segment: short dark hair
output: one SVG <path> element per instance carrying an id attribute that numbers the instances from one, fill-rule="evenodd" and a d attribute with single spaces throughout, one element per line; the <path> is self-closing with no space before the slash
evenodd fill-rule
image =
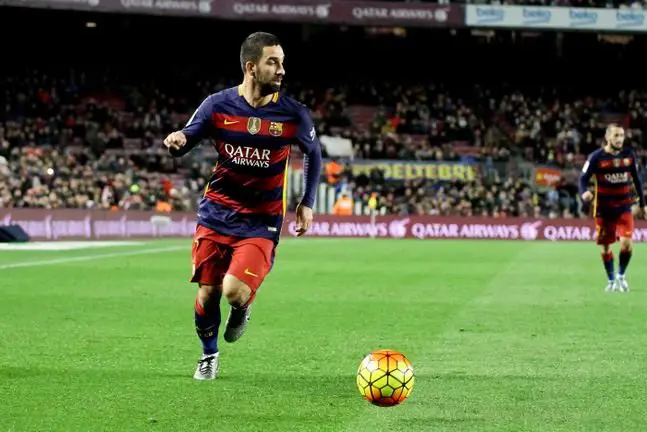
<path id="1" fill-rule="evenodd" d="M 281 45 L 278 37 L 272 34 L 264 32 L 256 32 L 249 35 L 241 45 L 240 56 L 240 61 L 243 74 L 245 71 L 245 64 L 248 62 L 258 63 L 262 56 L 264 47 Z"/>

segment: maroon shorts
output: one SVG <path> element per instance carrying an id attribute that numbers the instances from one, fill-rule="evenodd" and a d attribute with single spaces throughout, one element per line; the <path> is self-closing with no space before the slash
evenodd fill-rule
<path id="1" fill-rule="evenodd" d="M 230 274 L 243 282 L 251 288 L 253 296 L 260 285 L 271 269 L 273 262 L 275 250 L 275 245 L 272 240 L 261 238 L 241 238 L 222 235 L 204 226 L 198 225 L 194 237 L 192 252 L 193 272 L 191 282 L 198 283 L 203 285 L 220 286 L 225 274 Z"/>
<path id="2" fill-rule="evenodd" d="M 597 245 L 612 245 L 620 237 L 632 238 L 634 227 L 634 221 L 632 213 L 627 212 L 615 217 L 596 217 L 596 228 L 598 236 L 597 241 Z"/>

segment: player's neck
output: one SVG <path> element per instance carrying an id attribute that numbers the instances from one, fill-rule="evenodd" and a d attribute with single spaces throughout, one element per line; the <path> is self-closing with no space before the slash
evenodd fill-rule
<path id="1" fill-rule="evenodd" d="M 608 143 L 604 148 L 606 152 L 610 154 L 615 155 L 621 152 L 619 151 L 621 150 L 617 150 L 610 145 Z"/>
<path id="2" fill-rule="evenodd" d="M 259 89 L 255 86 L 254 86 L 253 82 L 246 77 L 240 87 L 240 91 L 242 95 L 248 103 L 250 105 L 254 108 L 261 107 L 268 104 L 272 99 L 274 95 L 273 94 L 262 96 Z"/>

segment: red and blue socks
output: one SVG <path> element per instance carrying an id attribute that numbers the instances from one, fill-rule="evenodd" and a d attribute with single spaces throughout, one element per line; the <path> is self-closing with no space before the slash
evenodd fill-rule
<path id="1" fill-rule="evenodd" d="M 609 252 L 603 252 L 602 255 L 602 260 L 606 271 L 608 276 L 608 280 L 611 281 L 615 280 L 614 273 L 614 256 L 612 251 L 607 251 Z"/>
<path id="2" fill-rule="evenodd" d="M 624 277 L 627 268 L 631 258 L 632 254 L 632 250 L 631 248 L 621 249 L 619 256 L 619 275 Z"/>
<path id="3" fill-rule="evenodd" d="M 220 305 L 221 293 L 215 290 L 205 303 L 201 303 L 199 297 L 196 297 L 195 308 L 195 324 L 197 334 L 201 341 L 203 349 L 203 354 L 207 355 L 218 353 L 217 341 L 218 331 L 221 322 Z"/>

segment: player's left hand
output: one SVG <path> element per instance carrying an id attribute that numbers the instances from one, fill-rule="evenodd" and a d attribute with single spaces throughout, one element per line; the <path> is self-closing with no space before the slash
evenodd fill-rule
<path id="1" fill-rule="evenodd" d="M 300 237 L 308 231 L 311 226 L 313 219 L 313 212 L 311 208 L 303 205 L 299 204 L 296 210 L 296 225 L 297 236 Z"/>
<path id="2" fill-rule="evenodd" d="M 646 218 L 647 216 L 647 206 L 643 207 L 639 207 L 638 209 L 637 216 L 640 218 Z"/>

